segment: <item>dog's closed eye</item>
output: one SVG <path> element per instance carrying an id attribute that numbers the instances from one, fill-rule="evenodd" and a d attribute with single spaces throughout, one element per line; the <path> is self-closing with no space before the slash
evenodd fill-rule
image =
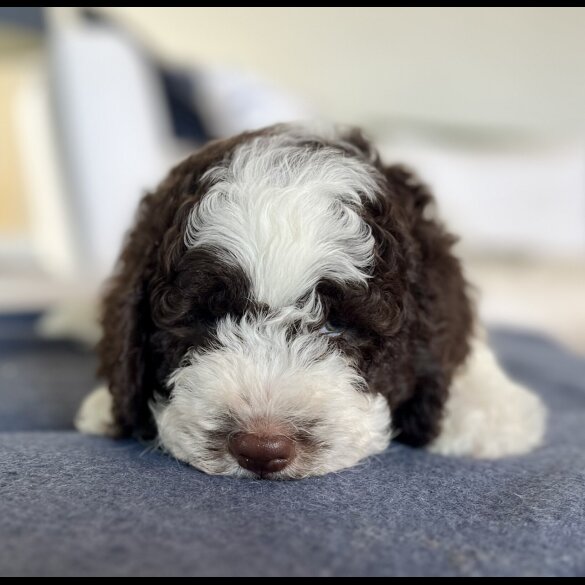
<path id="1" fill-rule="evenodd" d="M 323 324 L 319 330 L 319 333 L 331 337 L 336 337 L 340 336 L 346 332 L 348 328 L 348 324 L 339 318 L 332 316 Z"/>

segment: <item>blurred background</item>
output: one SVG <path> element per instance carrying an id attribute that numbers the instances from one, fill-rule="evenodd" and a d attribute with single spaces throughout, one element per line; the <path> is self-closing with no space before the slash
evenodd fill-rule
<path id="1" fill-rule="evenodd" d="M 479 286 L 481 313 L 489 323 L 542 330 L 576 350 L 585 353 L 585 33 L 585 10 L 577 8 L 121 8 L 83 10 L 74 8 L 0 8 L 0 314 L 39 313 L 56 306 L 85 307 L 110 270 L 140 197 L 156 185 L 172 165 L 207 140 L 280 121 L 320 118 L 362 126 L 377 142 L 385 160 L 409 164 L 434 189 L 442 216 L 462 238 L 459 251 L 466 260 L 470 279 Z"/>

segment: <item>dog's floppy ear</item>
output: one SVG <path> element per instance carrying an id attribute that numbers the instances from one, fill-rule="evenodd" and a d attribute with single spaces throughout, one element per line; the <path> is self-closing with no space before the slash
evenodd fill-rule
<path id="1" fill-rule="evenodd" d="M 148 404 L 153 394 L 154 377 L 149 364 L 150 338 L 153 328 L 149 303 L 149 288 L 156 271 L 156 231 L 152 221 L 156 200 L 156 195 L 147 195 L 140 204 L 138 221 L 128 236 L 114 274 L 108 284 L 102 307 L 102 338 L 98 345 L 99 365 L 98 375 L 104 377 L 113 398 L 113 414 L 117 433 L 121 435 L 150 434 L 151 417 Z"/>
<path id="2" fill-rule="evenodd" d="M 398 439 L 414 446 L 426 445 L 439 434 L 444 407 L 454 373 L 465 360 L 469 352 L 474 317 L 472 304 L 468 295 L 468 289 L 459 260 L 451 250 L 457 239 L 449 233 L 437 218 L 434 199 L 428 190 L 413 173 L 400 166 L 390 166 L 383 169 L 387 184 L 389 195 L 397 199 L 407 221 L 411 242 L 407 252 L 409 256 L 409 286 L 413 301 L 410 337 L 415 379 L 414 392 L 410 398 L 398 406 L 394 413 L 394 420 L 401 433 Z"/>

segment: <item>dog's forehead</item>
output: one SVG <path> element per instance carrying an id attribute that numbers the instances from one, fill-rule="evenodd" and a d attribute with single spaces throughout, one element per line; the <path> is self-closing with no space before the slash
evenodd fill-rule
<path id="1" fill-rule="evenodd" d="M 208 246 L 217 251 L 219 260 L 243 269 L 249 280 L 253 298 L 272 307 L 289 306 L 312 290 L 324 278 L 339 282 L 365 282 L 372 263 L 374 243 L 370 228 L 361 213 L 364 201 L 376 197 L 377 179 L 375 169 L 366 161 L 330 144 L 312 140 L 306 133 L 290 132 L 258 136 L 238 145 L 225 163 L 209 170 L 202 179 L 208 187 L 198 206 L 192 211 L 184 238 L 189 248 Z"/>

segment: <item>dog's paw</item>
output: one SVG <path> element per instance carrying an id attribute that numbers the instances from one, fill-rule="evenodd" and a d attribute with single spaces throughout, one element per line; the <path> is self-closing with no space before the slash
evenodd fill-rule
<path id="1" fill-rule="evenodd" d="M 539 398 L 521 385 L 509 379 L 498 364 L 491 351 L 482 341 L 477 341 L 465 367 L 453 382 L 443 417 L 441 435 L 429 446 L 432 452 L 448 455 L 470 456 L 480 458 L 497 458 L 528 453 L 542 442 L 546 426 L 546 409 Z"/>
<path id="2" fill-rule="evenodd" d="M 112 406 L 112 398 L 110 393 L 106 387 L 103 386 L 96 389 L 84 399 L 75 418 L 74 424 L 77 430 L 84 434 L 114 436 L 115 432 L 113 423 Z"/>

